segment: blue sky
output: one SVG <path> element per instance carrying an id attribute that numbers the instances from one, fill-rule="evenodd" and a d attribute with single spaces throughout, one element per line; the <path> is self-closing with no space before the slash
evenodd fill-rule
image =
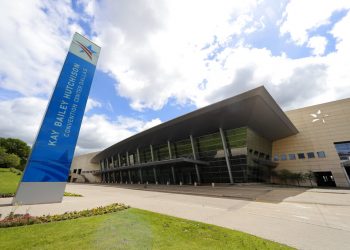
<path id="1" fill-rule="evenodd" d="M 214 1 L 148 1 L 104 0 L 94 1 L 80 0 L 55 2 L 39 0 L 23 2 L 15 1 L 1 1 L 0 10 L 7 10 L 0 17 L 0 52 L 2 56 L 0 63 L 0 120 L 0 137 L 18 137 L 29 143 L 33 141 L 65 57 L 73 34 L 79 32 L 100 45 L 102 49 L 82 126 L 77 148 L 77 154 L 99 150 L 136 133 L 199 108 L 258 86 L 264 85 L 284 110 L 350 97 L 349 83 L 350 77 L 349 69 L 350 36 L 347 30 L 350 25 L 350 1 L 297 1 L 250 0 L 241 2 L 224 0 Z"/>

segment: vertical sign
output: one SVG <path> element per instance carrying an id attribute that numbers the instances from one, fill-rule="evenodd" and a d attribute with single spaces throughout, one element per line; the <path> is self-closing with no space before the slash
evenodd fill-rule
<path id="1" fill-rule="evenodd" d="M 85 108 L 100 51 L 99 47 L 79 34 L 75 33 L 62 69 L 44 117 L 21 181 L 12 203 L 27 204 L 48 203 L 61 202 L 62 200 L 72 161 Z"/>

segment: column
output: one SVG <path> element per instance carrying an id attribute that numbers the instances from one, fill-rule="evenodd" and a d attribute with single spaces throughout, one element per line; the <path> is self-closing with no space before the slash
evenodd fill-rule
<path id="1" fill-rule="evenodd" d="M 154 180 L 156 184 L 157 182 L 157 177 L 156 173 L 156 169 L 154 166 L 153 170 L 154 176 Z"/>
<path id="2" fill-rule="evenodd" d="M 153 151 L 153 147 L 154 146 L 150 145 L 151 157 L 152 162 L 154 162 L 154 156 Z"/>
<path id="3" fill-rule="evenodd" d="M 128 167 L 130 164 L 129 159 L 129 155 L 127 151 L 126 154 L 126 163 Z"/>
<path id="4" fill-rule="evenodd" d="M 120 183 L 123 183 L 122 172 L 123 171 L 118 172 L 120 173 Z"/>
<path id="5" fill-rule="evenodd" d="M 115 168 L 116 166 L 115 165 L 114 154 L 111 158 L 112 162 L 112 167 Z"/>
<path id="6" fill-rule="evenodd" d="M 172 158 L 171 145 L 169 140 L 167 141 L 168 145 L 169 157 L 169 159 L 173 159 Z"/>
<path id="7" fill-rule="evenodd" d="M 128 170 L 129 181 L 131 184 L 131 174 L 130 170 Z"/>
<path id="8" fill-rule="evenodd" d="M 137 147 L 137 158 L 138 164 L 141 164 L 140 159 L 139 147 L 138 149 Z"/>
<path id="9" fill-rule="evenodd" d="M 174 184 L 176 184 L 176 179 L 175 175 L 174 166 L 171 166 L 172 173 L 173 179 Z"/>
<path id="10" fill-rule="evenodd" d="M 108 170 L 106 168 L 106 166 L 105 159 L 104 158 L 102 162 L 104 171 Z M 107 172 L 104 172 L 104 177 L 103 180 L 104 178 L 104 183 L 107 183 Z"/>
<path id="11" fill-rule="evenodd" d="M 233 184 L 233 179 L 231 171 L 231 167 L 229 159 L 229 155 L 228 155 L 226 142 L 224 133 L 222 128 L 219 128 L 220 133 L 223 146 L 225 158 L 230 180 L 230 183 Z"/>
<path id="12" fill-rule="evenodd" d="M 141 184 L 143 183 L 142 172 L 141 167 L 139 170 L 139 173 Z"/>
<path id="13" fill-rule="evenodd" d="M 101 173 L 100 171 L 101 175 L 101 183 L 103 183 L 104 179 L 104 175 L 102 171 L 103 170 L 102 161 L 101 159 L 100 162 L 100 169 Z"/>
<path id="14" fill-rule="evenodd" d="M 121 166 L 121 160 L 119 152 L 118 154 L 118 162 L 120 168 Z"/>
<path id="15" fill-rule="evenodd" d="M 190 134 L 190 138 L 193 154 L 194 160 L 197 160 L 197 155 L 194 144 L 193 136 L 191 135 Z M 197 178 L 198 183 L 201 183 L 200 178 L 199 169 L 197 164 L 195 164 L 195 167 Z"/>

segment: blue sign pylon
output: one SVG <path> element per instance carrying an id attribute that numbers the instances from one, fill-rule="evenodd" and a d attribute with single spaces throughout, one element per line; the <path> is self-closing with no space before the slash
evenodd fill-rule
<path id="1" fill-rule="evenodd" d="M 75 33 L 67 56 L 50 101 L 29 158 L 23 176 L 13 200 L 13 204 L 27 204 L 50 203 L 61 202 L 62 200 L 72 161 L 89 93 L 96 67 L 97 62 L 101 48 L 79 34 Z"/>

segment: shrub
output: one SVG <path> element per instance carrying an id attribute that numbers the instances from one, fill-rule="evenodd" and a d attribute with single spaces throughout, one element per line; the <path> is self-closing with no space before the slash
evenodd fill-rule
<path id="1" fill-rule="evenodd" d="M 279 171 L 278 176 L 286 185 L 288 183 L 286 182 L 292 178 L 290 177 L 294 174 L 293 173 L 286 169 L 283 169 Z"/>
<path id="2" fill-rule="evenodd" d="M 12 167 L 11 166 L 10 171 L 18 175 L 21 175 L 22 173 L 22 171 Z"/>
<path id="3" fill-rule="evenodd" d="M 304 178 L 308 180 L 309 180 L 311 188 L 312 186 L 313 188 L 313 184 L 312 181 L 315 180 L 315 176 L 313 172 L 310 170 L 304 174 Z"/>
<path id="4" fill-rule="evenodd" d="M 74 193 L 66 192 L 64 192 L 64 196 L 75 197 L 84 197 L 82 195 Z"/>
<path id="5" fill-rule="evenodd" d="M 57 215 L 32 216 L 28 213 L 24 214 L 16 214 L 12 212 L 2 220 L 0 220 L 0 228 L 20 226 L 26 225 L 46 223 L 57 221 L 67 220 L 72 219 L 76 219 L 82 217 L 87 217 L 104 214 L 111 213 L 123 210 L 129 208 L 129 206 L 123 204 L 113 203 L 113 204 L 85 210 L 79 211 L 67 212 L 63 214 Z"/>
<path id="6" fill-rule="evenodd" d="M 300 172 L 295 172 L 297 173 L 292 173 L 291 178 L 293 180 L 297 182 L 298 184 L 298 186 L 300 186 L 300 182 L 305 180 L 305 178 L 304 174 Z"/>

